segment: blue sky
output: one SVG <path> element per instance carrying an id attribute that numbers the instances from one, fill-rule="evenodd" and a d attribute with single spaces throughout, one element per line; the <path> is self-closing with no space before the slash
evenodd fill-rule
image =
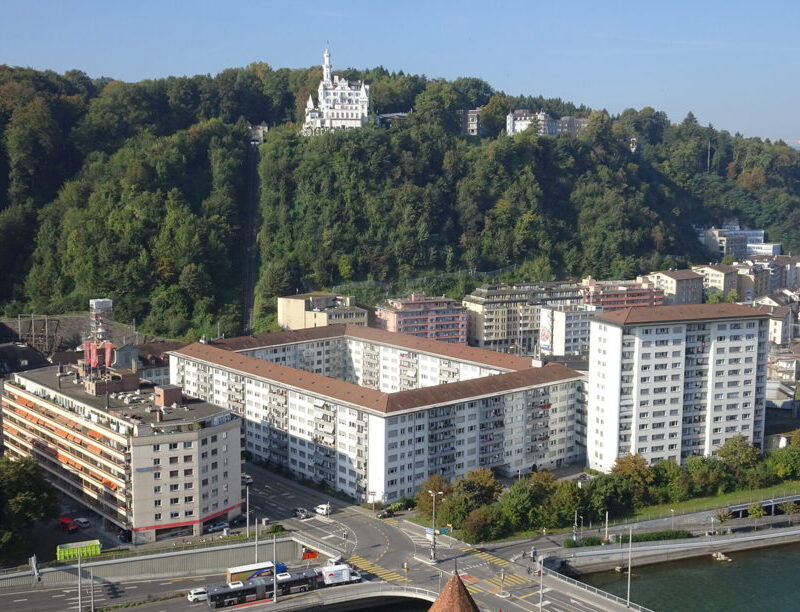
<path id="1" fill-rule="evenodd" d="M 683 1 L 658 2 L 607 0 L 600 2 L 489 1 L 483 0 L 333 1 L 143 0 L 128 2 L 89 0 L 0 0 L 0 63 L 59 71 L 77 68 L 93 76 L 107 76 L 131 81 L 157 77 L 211 73 L 261 60 L 275 67 L 301 67 L 321 63 L 321 51 L 329 39 L 335 68 L 380 66 L 436 77 L 476 76 L 509 93 L 557 97 L 617 113 L 628 107 L 652 106 L 679 122 L 691 109 L 701 123 L 748 135 L 796 142 L 800 137 L 798 102 L 800 91 L 800 1 Z"/>

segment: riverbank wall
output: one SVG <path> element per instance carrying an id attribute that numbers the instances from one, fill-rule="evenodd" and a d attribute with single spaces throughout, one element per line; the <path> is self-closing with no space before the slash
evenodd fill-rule
<path id="1" fill-rule="evenodd" d="M 800 542 L 800 526 L 783 529 L 771 529 L 767 531 L 725 535 L 708 535 L 685 540 L 677 540 L 658 542 L 645 542 L 633 543 L 631 551 L 631 562 L 634 567 L 710 555 L 716 552 L 726 553 Z M 604 546 L 565 550 L 560 559 L 562 563 L 562 570 L 577 575 L 628 567 L 629 545 L 618 543 Z"/>

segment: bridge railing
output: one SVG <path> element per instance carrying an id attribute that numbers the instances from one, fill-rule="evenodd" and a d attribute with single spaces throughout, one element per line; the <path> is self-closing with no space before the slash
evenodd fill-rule
<path id="1" fill-rule="evenodd" d="M 624 599 L 615 595 L 568 577 L 552 570 L 544 569 L 543 571 L 545 575 L 564 582 L 576 587 L 590 592 L 598 596 L 633 610 L 640 612 L 654 612 L 648 608 L 639 605 L 632 602 L 628 602 Z"/>

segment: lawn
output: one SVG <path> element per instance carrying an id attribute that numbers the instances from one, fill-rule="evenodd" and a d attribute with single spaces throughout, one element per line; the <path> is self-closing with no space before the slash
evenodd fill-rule
<path id="1" fill-rule="evenodd" d="M 731 505 L 747 503 L 787 496 L 794 494 L 800 494 L 800 481 L 787 481 L 780 484 L 761 489 L 737 491 L 717 496 L 697 498 L 678 503 L 650 506 L 639 509 L 633 517 L 637 520 L 645 520 L 669 517 L 671 514 L 670 510 L 674 510 L 676 515 L 687 514 L 707 510 L 719 509 Z"/>

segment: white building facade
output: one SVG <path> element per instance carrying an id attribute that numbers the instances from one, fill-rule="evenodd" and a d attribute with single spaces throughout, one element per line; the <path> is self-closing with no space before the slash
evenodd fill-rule
<path id="1" fill-rule="evenodd" d="M 188 392 L 239 412 L 245 418 L 246 448 L 253 460 L 283 465 L 299 477 L 325 482 L 359 500 L 391 501 L 414 495 L 422 482 L 433 472 L 451 479 L 483 466 L 511 476 L 541 468 L 552 468 L 584 460 L 584 443 L 574 426 L 582 409 L 583 379 L 579 373 L 557 364 L 535 369 L 528 359 L 357 326 L 330 326 L 233 340 L 213 345 L 194 344 L 172 353 L 171 377 L 184 383 Z"/>
<path id="2" fill-rule="evenodd" d="M 369 98 L 369 85 L 362 82 L 350 82 L 336 75 L 332 75 L 332 67 L 330 53 L 327 48 L 323 55 L 323 77 L 318 88 L 318 100 L 316 104 L 310 94 L 306 107 L 304 123 L 302 133 L 308 135 L 335 130 L 361 128 L 368 122 Z"/>
<path id="3" fill-rule="evenodd" d="M 666 306 L 622 310 L 601 315 L 592 321 L 587 421 L 587 454 L 589 467 L 608 472 L 617 459 L 629 453 L 639 454 L 652 463 L 664 458 L 680 463 L 690 456 L 713 454 L 729 438 L 742 435 L 759 448 L 763 442 L 766 381 L 768 315 L 735 304 L 707 304 L 687 306 Z"/>
<path id="4" fill-rule="evenodd" d="M 602 309 L 596 306 L 588 304 L 576 304 L 574 305 L 548 306 L 539 306 L 539 313 L 540 326 L 539 335 L 539 347 L 542 355 L 564 356 L 588 354 L 590 335 L 590 321 L 596 316 L 602 313 Z"/>

